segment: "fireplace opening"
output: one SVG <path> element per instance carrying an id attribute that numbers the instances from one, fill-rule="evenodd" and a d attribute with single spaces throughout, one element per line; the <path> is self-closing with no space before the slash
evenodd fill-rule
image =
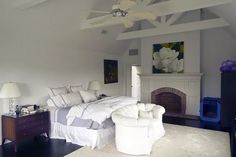
<path id="1" fill-rule="evenodd" d="M 153 91 L 151 94 L 151 102 L 155 104 L 161 105 L 161 106 L 165 107 L 166 111 L 166 114 L 171 115 L 185 115 L 186 111 L 186 94 L 178 90 L 173 88 L 165 87 L 166 88 L 161 88 Z"/>

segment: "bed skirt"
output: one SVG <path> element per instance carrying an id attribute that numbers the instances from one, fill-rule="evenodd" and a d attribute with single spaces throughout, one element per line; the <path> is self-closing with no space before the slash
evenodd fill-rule
<path id="1" fill-rule="evenodd" d="M 70 126 L 64 125 L 56 122 L 51 124 L 51 131 L 50 138 L 57 139 L 64 139 L 67 141 L 65 142 L 69 142 L 82 146 L 88 146 L 92 148 L 92 149 L 96 148 L 100 149 L 104 147 L 104 146 L 113 142 L 114 142 L 115 132 L 115 128 L 114 126 L 106 129 L 102 129 L 96 130 L 78 127 L 72 126 Z"/>

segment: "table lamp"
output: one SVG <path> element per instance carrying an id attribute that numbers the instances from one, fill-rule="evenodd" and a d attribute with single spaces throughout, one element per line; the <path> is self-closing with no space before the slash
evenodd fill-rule
<path id="1" fill-rule="evenodd" d="M 94 90 L 96 95 L 97 97 L 98 95 L 98 90 L 102 89 L 101 88 L 101 86 L 99 82 L 100 81 L 90 81 L 88 87 L 89 90 Z"/>
<path id="2" fill-rule="evenodd" d="M 9 114 L 14 114 L 15 110 L 14 104 L 15 102 L 15 98 L 17 98 L 21 96 L 20 90 L 19 89 L 17 83 L 9 82 L 7 83 L 5 83 L 2 88 L 1 90 L 1 94 L 0 96 L 1 98 L 5 98 L 9 99 Z"/>

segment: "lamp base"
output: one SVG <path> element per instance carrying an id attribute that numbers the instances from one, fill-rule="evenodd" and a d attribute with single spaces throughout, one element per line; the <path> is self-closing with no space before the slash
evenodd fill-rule
<path id="1" fill-rule="evenodd" d="M 9 100 L 9 113 L 10 115 L 14 115 L 15 113 L 15 109 L 14 100 L 15 99 L 11 98 Z"/>

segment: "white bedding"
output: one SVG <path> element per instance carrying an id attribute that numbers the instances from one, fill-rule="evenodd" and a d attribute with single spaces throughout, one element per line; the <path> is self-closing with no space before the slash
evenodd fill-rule
<path id="1" fill-rule="evenodd" d="M 83 146 L 89 146 L 92 148 L 97 148 L 99 149 L 110 143 L 114 141 L 114 126 L 109 128 L 97 130 L 90 129 L 61 124 L 56 121 L 57 113 L 57 109 L 53 108 L 49 108 L 51 115 L 51 133 L 50 137 L 58 139 L 64 139 L 69 142 Z M 68 124 L 72 123 L 76 117 L 83 119 L 91 119 L 98 122 L 103 122 L 106 118 L 110 118 L 112 112 L 121 107 L 128 105 L 137 103 L 137 99 L 129 97 L 119 96 L 121 97 L 108 97 L 94 102 L 81 104 L 76 106 L 72 107 L 68 114 Z"/>
<path id="2" fill-rule="evenodd" d="M 120 97 L 108 97 L 103 99 L 88 103 L 86 103 L 74 106 L 71 108 L 66 118 L 67 118 L 67 125 L 71 125 L 73 121 L 76 117 L 82 119 L 92 119 L 92 120 L 97 122 L 100 124 L 108 118 L 109 118 L 111 117 L 111 113 L 117 109 L 128 105 L 135 104 L 137 103 L 137 99 L 135 98 L 123 96 L 118 96 Z"/>

